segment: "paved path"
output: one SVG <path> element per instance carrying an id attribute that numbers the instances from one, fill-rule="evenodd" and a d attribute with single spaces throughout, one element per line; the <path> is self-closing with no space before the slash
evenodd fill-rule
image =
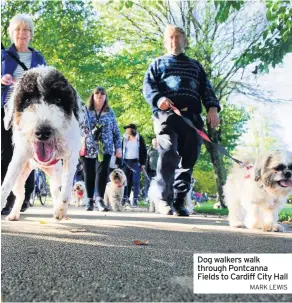
<path id="1" fill-rule="evenodd" d="M 87 212 L 82 209 L 70 208 L 68 216 L 70 220 L 59 222 L 52 220 L 52 207 L 34 207 L 25 212 L 19 222 L 7 222 L 2 216 L 2 298 L 4 302 L 56 301 L 60 302 L 77 301 L 81 302 L 104 301 L 171 301 L 226 302 L 241 301 L 256 302 L 260 301 L 279 302 L 292 302 L 292 295 L 203 295 L 193 294 L 193 253 L 292 253 L 292 227 L 288 228 L 288 233 L 267 233 L 229 228 L 225 218 L 196 216 L 186 218 L 170 217 L 140 212 L 107 213 Z M 135 246 L 133 240 L 149 240 L 149 246 Z"/>

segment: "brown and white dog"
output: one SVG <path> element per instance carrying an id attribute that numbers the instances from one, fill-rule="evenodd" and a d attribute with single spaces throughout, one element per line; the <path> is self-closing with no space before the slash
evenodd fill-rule
<path id="1" fill-rule="evenodd" d="M 256 161 L 246 161 L 246 167 L 242 168 L 235 164 L 224 187 L 224 193 L 229 212 L 229 218 L 230 226 L 235 227 L 240 227 L 245 226 L 250 229 L 255 229 L 259 228 L 265 231 L 283 231 L 282 226 L 278 224 L 278 213 L 284 206 L 288 197 L 292 192 L 292 152 L 288 151 L 276 151 L 258 158 Z"/>
<path id="2" fill-rule="evenodd" d="M 5 206 L 6 200 L 11 190 L 15 193 L 16 199 L 13 209 L 6 219 L 11 220 L 18 220 L 20 216 L 20 211 L 24 198 L 24 184 L 32 169 L 39 168 L 51 177 L 50 188 L 54 205 L 54 217 L 59 220 L 65 217 L 72 192 L 73 179 L 77 164 L 81 141 L 81 134 L 79 124 L 83 119 L 80 99 L 74 89 L 60 72 L 51 67 L 38 67 L 26 71 L 16 85 L 11 98 L 8 102 L 4 123 L 7 130 L 12 124 L 13 130 L 14 153 L 2 186 L 1 198 L 2 208 Z"/>
<path id="3" fill-rule="evenodd" d="M 87 191 L 86 190 L 85 184 L 83 181 L 79 181 L 74 184 L 73 188 L 72 199 L 73 204 L 74 202 L 75 207 L 87 205 L 88 201 Z"/>
<path id="4" fill-rule="evenodd" d="M 122 201 L 124 194 L 125 187 L 127 184 L 127 180 L 126 176 L 123 171 L 123 170 L 117 168 L 113 170 L 109 177 L 111 182 L 107 183 L 107 184 L 104 196 L 104 199 L 105 205 L 114 211 L 121 211 L 122 209 Z"/>

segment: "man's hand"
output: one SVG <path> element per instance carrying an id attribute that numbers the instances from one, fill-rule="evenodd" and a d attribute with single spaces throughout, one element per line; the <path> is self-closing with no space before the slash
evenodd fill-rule
<path id="1" fill-rule="evenodd" d="M 173 103 L 171 100 L 165 97 L 161 97 L 163 98 L 160 98 L 157 105 L 158 105 L 159 109 L 164 110 L 162 111 L 168 110 Z"/>
<path id="2" fill-rule="evenodd" d="M 145 169 L 145 165 L 141 165 L 141 169 L 144 170 Z"/>
<path id="3" fill-rule="evenodd" d="M 219 124 L 220 123 L 220 119 L 218 114 L 217 109 L 216 107 L 211 107 L 208 112 L 207 117 L 207 123 L 211 123 L 210 124 L 212 128 L 216 128 Z"/>
<path id="4" fill-rule="evenodd" d="M 5 74 L 1 79 L 1 84 L 6 85 L 8 85 L 6 86 L 13 84 L 11 83 L 15 82 L 17 81 L 11 76 L 13 75 L 7 74 Z"/>

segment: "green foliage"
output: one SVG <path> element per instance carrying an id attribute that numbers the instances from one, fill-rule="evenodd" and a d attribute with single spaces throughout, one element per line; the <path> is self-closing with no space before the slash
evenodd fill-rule
<path id="1" fill-rule="evenodd" d="M 269 72 L 269 65 L 275 66 L 282 62 L 283 59 L 286 54 L 292 52 L 292 6 L 291 1 L 273 0 L 275 1 L 266 1 L 266 13 L 267 25 L 265 29 L 262 33 L 261 39 L 255 43 L 243 53 L 241 57 L 236 60 L 236 64 L 239 66 L 244 67 L 251 63 L 259 61 L 258 72 Z M 215 5 L 218 9 L 216 17 L 217 21 L 221 22 L 225 22 L 228 18 L 232 11 L 231 7 L 238 10 L 247 2 L 246 5 L 250 5 L 248 1 L 215 1 Z"/>
<path id="2" fill-rule="evenodd" d="M 195 166 L 195 167 L 193 175 L 196 181 L 195 185 L 194 187 L 196 192 L 206 192 L 210 194 L 213 194 L 217 192 L 216 181 L 216 177 L 213 171 L 210 171 L 202 170 L 198 168 L 199 164 Z"/>
<path id="3" fill-rule="evenodd" d="M 244 3 L 244 1 L 228 1 L 222 0 L 224 1 L 214 1 L 215 3 L 216 8 L 219 8 L 218 12 L 215 19 L 216 21 L 221 23 L 225 22 L 228 18 L 229 15 L 232 10 L 237 10 L 237 12 Z"/>
<path id="4" fill-rule="evenodd" d="M 97 53 L 101 52 L 106 45 L 103 40 L 103 33 L 100 29 L 101 25 L 96 19 L 96 15 L 90 2 L 78 1 L 5 1 L 2 5 L 2 21 L 1 25 L 2 33 L 6 33 L 11 18 L 17 13 L 27 13 L 31 15 L 35 24 L 35 35 L 32 42 L 32 46 L 43 54 L 48 64 L 55 67 L 63 73 L 83 97 L 88 96 L 90 91 L 96 86 L 95 75 L 104 71 L 101 59 L 97 57 Z M 8 47 L 8 37 L 5 34 L 3 39 Z"/>

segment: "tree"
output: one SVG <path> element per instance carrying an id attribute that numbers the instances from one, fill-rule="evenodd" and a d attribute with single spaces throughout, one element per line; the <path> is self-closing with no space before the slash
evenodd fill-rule
<path id="1" fill-rule="evenodd" d="M 251 48 L 246 50 L 237 60 L 237 64 L 243 67 L 254 62 L 259 62 L 256 72 L 269 71 L 269 65 L 275 66 L 282 62 L 284 57 L 287 53 L 292 52 L 292 22 L 291 18 L 292 12 L 292 6 L 291 1 L 275 0 L 273 1 L 265 1 L 266 18 L 267 22 L 260 38 Z M 245 5 L 251 6 L 249 1 L 215 1 L 215 5 L 219 8 L 216 18 L 220 22 L 225 22 L 230 15 L 234 14 Z"/>

